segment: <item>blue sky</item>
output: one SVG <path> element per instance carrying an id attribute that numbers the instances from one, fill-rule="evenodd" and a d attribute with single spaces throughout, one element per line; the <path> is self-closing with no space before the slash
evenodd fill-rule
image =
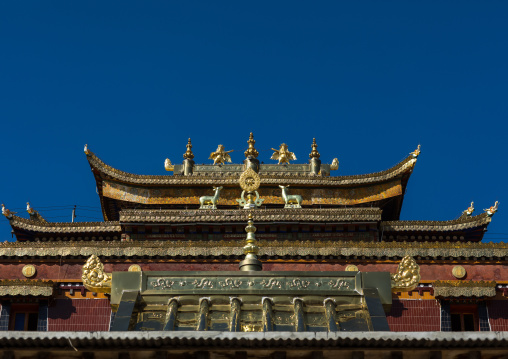
<path id="1" fill-rule="evenodd" d="M 497 200 L 502 202 L 484 240 L 508 240 L 507 218 L 506 165 L 508 57 L 508 1 L 443 1 L 411 2 L 405 1 L 239 2 L 113 1 L 107 2 L 25 1 L 0 3 L 0 115 L 2 126 L 0 200 L 10 208 L 24 208 L 27 200 L 51 221 L 69 221 L 71 209 L 54 206 L 82 206 L 77 219 L 90 220 L 100 217 L 99 203 L 92 174 L 82 150 L 85 143 L 105 162 L 117 168 L 138 174 L 166 174 L 162 164 L 167 156 L 175 163 L 181 162 L 187 138 L 192 137 L 196 163 L 210 163 L 208 156 L 220 143 L 231 149 L 234 162 L 241 162 L 249 132 L 254 132 L 261 160 L 270 164 L 270 148 L 285 142 L 301 162 L 307 161 L 313 136 L 317 139 L 322 161 L 329 163 L 337 156 L 341 165 L 336 175 L 369 173 L 393 167 L 421 142 L 422 152 L 408 186 L 401 219 L 440 220 L 455 219 L 473 200 L 478 214 Z M 1 240 L 10 239 L 10 227 L 5 219 L 0 221 Z"/>

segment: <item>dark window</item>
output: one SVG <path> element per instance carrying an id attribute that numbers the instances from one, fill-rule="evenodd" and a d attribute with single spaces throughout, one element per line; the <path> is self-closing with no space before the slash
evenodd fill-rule
<path id="1" fill-rule="evenodd" d="M 453 305 L 450 307 L 451 317 L 451 331 L 478 331 L 479 329 L 478 323 L 477 306 L 475 305 Z"/>
<path id="2" fill-rule="evenodd" d="M 19 305 L 13 304 L 11 308 L 11 318 L 9 328 L 10 330 L 21 331 L 37 331 L 38 319 L 38 305 L 25 305 L 27 304 Z"/>

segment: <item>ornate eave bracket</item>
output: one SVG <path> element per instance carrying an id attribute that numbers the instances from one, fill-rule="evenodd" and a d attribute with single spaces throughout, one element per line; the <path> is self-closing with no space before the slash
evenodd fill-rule
<path id="1" fill-rule="evenodd" d="M 82 278 L 83 284 L 85 288 L 93 292 L 111 293 L 111 283 L 112 277 L 110 273 L 104 273 L 104 266 L 100 260 L 96 255 L 91 255 L 85 264 L 82 269 Z"/>
<path id="2" fill-rule="evenodd" d="M 44 296 L 48 297 L 53 295 L 53 281 L 31 280 L 21 280 L 17 279 L 15 280 L 0 280 L 0 296 Z"/>
<path id="3" fill-rule="evenodd" d="M 421 278 L 420 275 L 420 268 L 416 262 L 413 258 L 409 256 L 405 256 L 400 263 L 395 274 L 391 274 L 391 286 L 392 292 L 406 292 L 414 290 L 417 286 Z"/>
<path id="4" fill-rule="evenodd" d="M 434 289 L 434 293 L 435 297 L 494 297 L 496 294 L 496 281 L 465 281 L 452 281 L 435 281 L 432 285 Z"/>

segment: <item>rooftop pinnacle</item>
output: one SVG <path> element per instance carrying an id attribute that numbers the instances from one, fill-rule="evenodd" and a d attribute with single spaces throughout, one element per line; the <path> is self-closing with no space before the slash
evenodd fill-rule
<path id="1" fill-rule="evenodd" d="M 309 158 L 314 158 L 319 159 L 320 155 L 318 151 L 317 150 L 317 146 L 318 148 L 315 138 L 313 138 L 312 149 L 311 153 L 309 154 Z"/>
<path id="2" fill-rule="evenodd" d="M 254 147 L 255 141 L 253 137 L 253 133 L 251 131 L 249 138 L 248 142 L 247 140 L 249 146 L 247 150 L 244 153 L 246 158 L 250 156 L 251 156 L 254 158 L 258 158 L 256 157 L 260 154 L 259 153 Z"/>
<path id="3" fill-rule="evenodd" d="M 186 159 L 192 160 L 194 157 L 193 153 L 191 149 L 192 149 L 191 139 L 189 137 L 188 142 L 188 144 L 186 146 L 187 149 L 183 156 L 185 160 Z"/>

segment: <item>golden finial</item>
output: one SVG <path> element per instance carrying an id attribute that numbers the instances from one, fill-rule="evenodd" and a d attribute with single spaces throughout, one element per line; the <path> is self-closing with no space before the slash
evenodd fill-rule
<path id="1" fill-rule="evenodd" d="M 257 255 L 259 251 L 259 248 L 256 244 L 257 241 L 255 237 L 256 228 L 253 223 L 253 218 L 252 213 L 249 213 L 248 220 L 248 224 L 245 229 L 247 233 L 246 244 L 243 248 L 244 254 L 246 255 L 244 260 L 239 263 L 240 270 L 245 271 L 258 271 L 262 270 L 262 263 L 257 259 Z"/>
<path id="2" fill-rule="evenodd" d="M 419 155 L 421 151 L 420 149 L 421 147 L 420 143 L 417 147 L 418 148 L 409 154 L 413 156 L 413 158 L 417 158 Z"/>
<path id="3" fill-rule="evenodd" d="M 187 149 L 183 156 L 185 160 L 186 159 L 192 160 L 194 157 L 193 153 L 191 149 L 192 149 L 191 139 L 189 137 L 188 142 L 188 144 L 186 146 Z"/>
<path id="4" fill-rule="evenodd" d="M 165 163 L 164 161 L 164 166 L 167 172 L 168 171 L 174 171 L 174 166 L 169 158 L 166 158 Z"/>
<path id="5" fill-rule="evenodd" d="M 254 147 L 255 141 L 253 137 L 253 133 L 251 132 L 249 137 L 248 144 L 249 147 L 248 148 L 244 153 L 244 154 L 246 158 L 250 156 L 254 157 L 252 158 L 257 158 L 259 154 L 259 153 Z"/>
<path id="6" fill-rule="evenodd" d="M 232 161 L 230 156 L 229 153 L 233 152 L 233 150 L 227 151 L 225 151 L 223 144 L 219 144 L 217 149 L 216 151 L 211 153 L 209 159 L 211 159 L 214 161 L 214 165 L 218 164 L 221 165 L 225 164 L 225 162 L 227 162 L 231 163 Z"/>
<path id="7" fill-rule="evenodd" d="M 309 158 L 314 158 L 319 159 L 320 157 L 320 155 L 318 151 L 317 150 L 318 145 L 317 147 L 316 139 L 314 138 L 313 137 L 312 150 L 310 154 L 309 153 Z"/>
<path id="8" fill-rule="evenodd" d="M 499 203 L 498 201 L 495 201 L 495 204 L 489 208 L 484 210 L 487 214 L 490 217 L 494 215 L 497 212 Z"/>
<path id="9" fill-rule="evenodd" d="M 279 161 L 278 165 L 286 163 L 289 164 L 290 159 L 291 160 L 296 160 L 296 157 L 293 152 L 288 151 L 288 147 L 284 142 L 282 145 L 281 143 L 279 150 L 272 148 L 272 150 L 276 152 L 272 155 L 270 159 Z"/>

